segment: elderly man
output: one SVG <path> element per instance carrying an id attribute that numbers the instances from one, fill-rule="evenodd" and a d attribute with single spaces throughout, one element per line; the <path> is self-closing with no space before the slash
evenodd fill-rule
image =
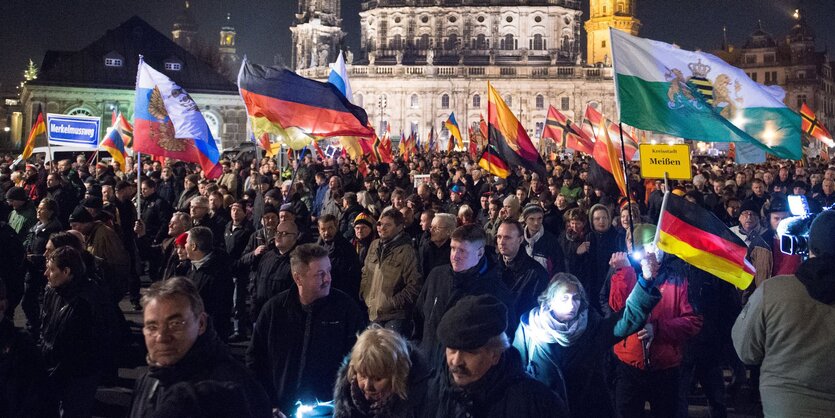
<path id="1" fill-rule="evenodd" d="M 456 219 L 454 215 L 446 213 L 439 213 L 432 218 L 429 233 L 429 239 L 423 240 L 419 248 L 419 256 L 421 271 L 424 277 L 427 277 L 434 268 L 440 266 L 449 265 L 450 241 L 450 237 L 456 226 Z"/>
<path id="2" fill-rule="evenodd" d="M 440 369 L 429 387 L 424 417 L 462 417 L 467 416 L 492 418 L 507 417 L 521 418 L 528 417 L 568 417 L 564 402 L 542 383 L 533 379 L 525 373 L 519 352 L 510 345 L 504 331 L 508 326 L 507 309 L 500 300 L 488 295 L 464 297 L 445 313 L 438 327 L 438 336 L 444 350 L 444 358 L 434 365 Z"/>
<path id="3" fill-rule="evenodd" d="M 549 280 L 549 276 L 546 270 L 523 250 L 520 251 L 524 235 L 523 228 L 520 223 L 512 220 L 503 220 L 498 229 L 496 239 L 497 245 L 496 249 L 500 256 L 500 273 L 502 280 L 512 293 L 515 300 L 513 308 L 520 315 L 529 311 L 538 305 L 538 298 L 547 287 Z"/>
<path id="4" fill-rule="evenodd" d="M 480 227 L 473 225 L 466 225 L 456 229 L 451 236 L 450 265 L 436 268 L 429 274 L 417 302 L 415 339 L 420 340 L 420 347 L 427 356 L 432 365 L 442 357 L 442 347 L 438 341 L 436 331 L 439 323 L 445 312 L 464 296 L 487 294 L 498 297 L 512 312 L 514 304 L 513 296 L 501 279 L 498 266 L 485 253 L 486 236 Z M 512 314 L 510 318 L 513 324 L 508 333 L 514 333 L 518 316 Z"/>
<path id="5" fill-rule="evenodd" d="M 190 214 L 192 221 L 194 227 L 200 226 L 209 228 L 212 231 L 214 239 L 213 245 L 221 249 L 225 249 L 225 243 L 223 237 L 226 222 L 221 218 L 212 217 L 210 203 L 208 198 L 203 196 L 198 196 L 190 201 Z"/>
<path id="6" fill-rule="evenodd" d="M 746 257 L 750 260 L 756 270 L 754 280 L 757 287 L 772 275 L 773 263 L 772 250 L 767 242 L 764 241 L 762 237 L 767 230 L 762 224 L 759 209 L 753 201 L 744 201 L 740 207 L 738 219 L 739 225 L 730 229 L 745 242 L 748 248 Z"/>
<path id="7" fill-rule="evenodd" d="M 121 240 L 115 231 L 100 221 L 94 220 L 92 215 L 83 207 L 78 207 L 70 216 L 70 224 L 71 228 L 83 234 L 86 239 L 85 245 L 88 252 L 102 260 L 100 265 L 105 285 L 109 290 L 114 301 L 119 302 L 126 293 L 128 281 L 127 276 L 130 260 Z"/>
<path id="8" fill-rule="evenodd" d="M 369 319 L 387 328 L 393 329 L 404 335 L 410 335 L 413 325 L 411 321 L 412 312 L 423 282 L 419 269 L 416 253 L 409 237 L 404 231 L 404 219 L 402 213 L 393 209 L 383 212 L 377 224 L 378 237 L 370 246 L 362 272 L 360 295 L 368 308 Z"/>
<path id="9" fill-rule="evenodd" d="M 330 214 L 325 214 L 318 219 L 319 238 L 317 244 L 326 249 L 333 267 L 333 287 L 344 292 L 353 298 L 356 302 L 360 303 L 359 293 L 362 265 L 359 260 L 359 256 L 350 242 L 338 233 L 337 220 L 335 216 Z"/>
<path id="10" fill-rule="evenodd" d="M 299 232 L 297 226 L 294 222 L 281 222 L 277 227 L 273 240 L 265 246 L 260 246 L 253 251 L 254 255 L 258 257 L 250 285 L 250 318 L 253 323 L 257 319 L 262 307 L 269 299 L 277 294 L 294 286 L 290 268 L 290 253 L 297 245 Z"/>
<path id="11" fill-rule="evenodd" d="M 171 277 L 165 273 L 172 271 L 179 261 L 174 244 L 176 238 L 190 229 L 192 223 L 189 215 L 183 212 L 178 212 L 173 214 L 166 230 L 168 236 L 159 243 L 155 242 L 154 237 L 146 234 L 145 224 L 141 221 L 137 221 L 134 230 L 137 236 L 137 244 L 141 252 L 147 254 L 148 260 L 158 260 L 157 262 L 149 263 L 149 275 L 152 282 Z"/>
<path id="12" fill-rule="evenodd" d="M 211 317 L 215 328 L 221 340 L 226 341 L 231 332 L 231 319 L 234 285 L 228 257 L 224 251 L 214 249 L 212 231 L 205 227 L 195 227 L 189 230 L 185 250 L 191 265 L 188 276 L 194 283 L 204 303 L 206 313 Z"/>
<path id="13" fill-rule="evenodd" d="M 169 280 L 154 283 L 143 297 L 143 333 L 148 353 L 146 357 L 149 367 L 146 373 L 137 380 L 130 418 L 142 418 L 156 416 L 183 416 L 179 414 L 164 412 L 189 400 L 219 416 L 270 417 L 271 412 L 265 392 L 245 367 L 234 359 L 226 345 L 219 340 L 204 311 L 204 305 L 196 287 L 189 279 L 176 277 Z M 237 403 L 232 400 L 242 396 L 243 400 Z M 191 414 L 203 415 L 192 409 Z"/>
<path id="14" fill-rule="evenodd" d="M 281 292 L 266 303 L 254 327 L 251 343 L 246 354 L 247 365 L 267 391 L 273 406 L 290 417 L 298 400 L 307 403 L 332 397 L 334 379 L 345 355 L 349 353 L 356 340 L 356 335 L 365 327 L 366 321 L 362 311 L 348 295 L 336 289 L 331 289 L 331 265 L 326 249 L 316 244 L 304 244 L 293 250 L 290 262 L 294 287 Z"/>

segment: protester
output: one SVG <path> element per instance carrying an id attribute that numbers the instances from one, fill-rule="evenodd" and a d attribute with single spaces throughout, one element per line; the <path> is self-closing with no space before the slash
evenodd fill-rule
<path id="1" fill-rule="evenodd" d="M 203 301 L 205 313 L 209 316 L 221 341 L 225 341 L 231 334 L 231 322 L 234 287 L 233 278 L 229 268 L 230 264 L 226 253 L 213 246 L 214 238 L 211 230 L 205 227 L 198 226 L 189 230 L 185 250 L 191 266 L 187 276 L 194 284 Z"/>
<path id="2" fill-rule="evenodd" d="M 264 304 L 272 297 L 295 286 L 291 273 L 291 252 L 296 248 L 298 240 L 298 228 L 294 222 L 281 222 L 276 228 L 274 239 L 270 242 L 255 249 L 252 253 L 259 257 L 253 268 L 254 272 L 251 277 L 250 290 L 250 318 L 252 322 L 256 321 Z"/>
<path id="3" fill-rule="evenodd" d="M 504 219 L 499 226 L 496 237 L 496 247 L 499 257 L 502 281 L 513 294 L 515 302 L 512 307 L 514 312 L 525 313 L 538 304 L 537 300 L 548 284 L 549 277 L 545 268 L 528 255 L 526 251 L 520 250 L 524 237 L 523 226 L 518 222 Z"/>

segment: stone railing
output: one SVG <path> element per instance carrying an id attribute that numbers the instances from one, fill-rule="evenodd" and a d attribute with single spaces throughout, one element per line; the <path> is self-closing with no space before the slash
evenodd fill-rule
<path id="1" fill-rule="evenodd" d="M 410 77 L 451 78 L 526 78 L 549 79 L 580 79 L 609 80 L 613 78 L 613 71 L 611 67 L 553 66 L 546 65 L 530 66 L 519 65 L 453 66 L 377 65 L 357 65 L 348 67 L 349 77 L 355 78 Z M 325 67 L 297 70 L 298 74 L 308 78 L 322 80 L 328 77 L 330 69 Z M 803 82 L 814 82 L 816 79 L 807 79 Z"/>

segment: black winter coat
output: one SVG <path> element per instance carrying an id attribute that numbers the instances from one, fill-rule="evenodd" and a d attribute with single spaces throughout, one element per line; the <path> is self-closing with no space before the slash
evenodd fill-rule
<path id="1" fill-rule="evenodd" d="M 35 416 L 38 409 L 41 405 L 42 390 L 45 373 L 43 362 L 37 347 L 29 334 L 15 328 L 10 320 L 0 317 L 0 417 L 19 418 Z"/>
<path id="2" fill-rule="evenodd" d="M 428 363 L 434 366 L 440 363 L 443 356 L 443 348 L 436 335 L 437 328 L 443 316 L 457 301 L 466 296 L 488 294 L 500 299 L 508 308 L 508 315 L 509 323 L 507 333 L 510 340 L 518 322 L 518 318 L 513 311 L 514 299 L 512 294 L 500 278 L 498 266 L 484 256 L 475 267 L 463 272 L 455 273 L 449 265 L 435 268 L 428 276 L 416 303 L 416 315 L 415 324 L 417 328 L 415 338 L 420 341 L 419 347 L 427 357 Z"/>
<path id="3" fill-rule="evenodd" d="M 557 418 L 569 417 L 565 405 L 554 393 L 543 384 L 533 379 L 524 372 L 518 352 L 512 346 L 504 352 L 497 365 L 493 366 L 481 379 L 465 388 L 458 388 L 452 380 L 445 361 L 441 362 L 437 373 L 430 385 L 429 394 L 422 417 L 429 418 Z"/>
<path id="4" fill-rule="evenodd" d="M 204 303 L 205 312 L 211 317 L 218 334 L 223 341 L 231 332 L 231 322 L 234 285 L 232 275 L 229 269 L 230 263 L 228 257 L 221 251 L 216 250 L 206 256 L 202 263 L 192 263 L 188 275 L 196 287 Z"/>
<path id="5" fill-rule="evenodd" d="M 220 341 L 212 327 L 208 326 L 205 332 L 199 336 L 189 352 L 175 365 L 168 367 L 151 366 L 136 382 L 130 416 L 132 418 L 154 417 L 157 412 L 171 402 L 170 392 L 175 385 L 182 386 L 183 383 L 195 385 L 209 383 L 234 383 L 243 391 L 246 408 L 234 412 L 236 417 L 270 418 L 272 414 L 266 393 L 244 366 L 233 358 L 227 346 Z"/>
<path id="6" fill-rule="evenodd" d="M 145 227 L 145 235 L 150 238 L 153 243 L 159 243 L 167 237 L 168 233 L 168 224 L 173 214 L 173 209 L 170 203 L 155 193 L 145 198 L 140 199 L 141 219 Z M 134 225 L 132 223 L 129 228 L 132 230 Z"/>
<path id="7" fill-rule="evenodd" d="M 234 277 L 244 278 L 248 278 L 249 270 L 240 260 L 246 249 L 249 242 L 250 238 L 255 231 L 249 222 L 245 220 L 241 225 L 234 227 L 232 221 L 228 222 L 224 230 L 224 241 L 225 247 L 230 263 L 230 269 Z"/>
<path id="8" fill-rule="evenodd" d="M 607 276 L 610 267 L 609 264 L 612 254 L 618 250 L 618 236 L 617 231 L 613 228 L 609 228 L 606 232 L 602 233 L 594 231 L 587 234 L 586 241 L 590 242 L 590 247 L 585 258 L 585 264 L 582 269 L 581 274 L 577 276 L 586 291 L 587 295 L 599 295 Z M 603 308 L 596 297 L 590 296 L 590 303 L 598 313 L 604 313 Z"/>
<path id="9" fill-rule="evenodd" d="M 283 292 L 274 297 L 265 305 L 254 326 L 251 343 L 246 354 L 246 364 L 268 393 L 273 407 L 277 407 L 287 415 L 295 410 L 294 405 L 298 399 L 308 404 L 315 400 L 324 400 L 332 397 L 334 379 L 345 355 L 350 352 L 356 340 L 356 334 L 366 327 L 365 315 L 351 298 L 339 290 L 331 289 L 329 296 L 317 300 L 305 307 L 301 304 L 297 290 L 292 289 Z"/>
<path id="10" fill-rule="evenodd" d="M 426 278 L 435 267 L 446 265 L 450 265 L 450 241 L 449 239 L 439 247 L 427 237 L 426 239 L 423 239 L 420 245 L 418 253 L 419 263 L 421 270 L 421 274 Z"/>
<path id="11" fill-rule="evenodd" d="M 354 221 L 359 214 L 365 212 L 364 208 L 358 204 L 353 204 L 343 211 L 339 221 L 339 233 L 348 240 L 351 240 L 354 236 Z"/>
<path id="12" fill-rule="evenodd" d="M 381 408 L 373 412 L 362 395 L 355 383 L 348 380 L 348 356 L 342 365 L 337 375 L 334 392 L 334 418 L 374 418 L 378 417 L 397 418 L 414 418 L 419 417 L 425 403 L 429 384 L 431 380 L 431 372 L 432 368 L 428 365 L 418 349 L 410 345 L 409 355 L 411 363 L 407 380 L 407 395 L 405 400 L 394 394 Z"/>
<path id="13" fill-rule="evenodd" d="M 328 254 L 332 267 L 331 271 L 332 279 L 332 287 L 340 290 L 346 293 L 359 304 L 361 303 L 359 294 L 362 271 L 362 265 L 354 248 L 348 240 L 338 234 L 331 243 L 327 243 L 320 238 L 317 243 L 328 250 Z"/>
<path id="14" fill-rule="evenodd" d="M 538 298 L 547 287 L 550 279 L 547 272 L 544 267 L 533 259 L 521 248 L 515 258 L 508 264 L 500 257 L 499 262 L 502 280 L 512 293 L 514 298 L 514 312 L 521 313 L 527 312 L 538 305 Z"/>
<path id="15" fill-rule="evenodd" d="M 262 308 L 270 298 L 288 289 L 297 289 L 292 277 L 290 267 L 290 256 L 292 249 L 284 254 L 281 254 L 273 241 L 268 244 L 267 250 L 261 254 L 250 282 L 250 313 L 252 321 L 256 321 Z"/>

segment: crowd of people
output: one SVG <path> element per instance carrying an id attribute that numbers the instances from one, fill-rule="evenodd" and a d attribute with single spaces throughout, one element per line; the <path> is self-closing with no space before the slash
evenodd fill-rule
<path id="1" fill-rule="evenodd" d="M 824 261 L 835 254 L 832 210 L 819 216 L 809 237 L 810 258 L 781 253 L 777 225 L 790 214 L 786 195 L 801 194 L 818 210 L 835 204 L 835 167 L 822 162 L 771 161 L 758 165 L 740 165 L 718 158 L 695 161 L 692 180 L 669 183 L 641 178 L 636 164 L 627 169 L 631 198 L 619 197 L 579 153 L 546 162 L 546 177 L 516 166 L 506 180 L 490 176 L 465 153 L 434 153 L 372 167 L 364 175 L 354 161 L 340 157 L 321 160 L 305 154 L 285 171 L 272 159 L 223 161 L 219 179 L 205 179 L 198 166 L 177 161 L 127 158 L 126 168 L 80 156 L 73 160 L 0 165 L 0 266 L 0 417 L 91 416 L 96 390 L 114 379 L 132 329 L 118 303 L 141 314 L 148 370 L 136 382 L 130 417 L 209 416 L 292 416 L 300 409 L 332 408 L 335 417 L 642 417 L 647 406 L 655 417 L 688 417 L 688 397 L 698 384 L 707 398 L 711 417 L 727 417 L 726 398 L 745 384 L 761 388 L 766 416 L 824 416 L 835 407 L 832 361 L 835 277 Z M 667 191 L 709 209 L 748 245 L 747 258 L 756 268 L 755 283 L 743 291 L 670 255 L 633 257 L 652 242 Z M 233 356 L 229 343 L 246 345 L 245 362 Z M 15 329 L 15 314 L 26 325 Z"/>

